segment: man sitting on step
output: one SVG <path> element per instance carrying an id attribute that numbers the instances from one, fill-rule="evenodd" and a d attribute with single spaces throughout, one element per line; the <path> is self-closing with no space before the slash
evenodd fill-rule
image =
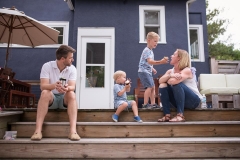
<path id="1" fill-rule="evenodd" d="M 42 67 L 40 77 L 40 81 L 41 95 L 38 104 L 37 111 L 36 124 L 36 128 L 34 133 L 31 138 L 31 140 L 42 140 L 42 126 L 46 115 L 49 109 L 56 109 L 58 108 L 63 109 L 67 109 L 69 117 L 70 125 L 70 132 L 68 138 L 71 140 L 80 140 L 80 136 L 76 133 L 77 111 L 77 104 L 76 100 L 75 89 L 77 74 L 75 66 L 72 65 L 73 60 L 73 53 L 77 51 L 71 47 L 66 45 L 61 45 L 56 52 L 56 61 L 52 61 L 45 63 Z"/>

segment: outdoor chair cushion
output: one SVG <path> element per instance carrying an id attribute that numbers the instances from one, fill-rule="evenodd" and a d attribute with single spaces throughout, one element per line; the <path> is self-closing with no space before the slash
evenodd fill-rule
<path id="1" fill-rule="evenodd" d="M 240 89 L 240 74 L 228 74 L 224 75 L 226 76 L 227 87 L 234 87 Z"/>
<path id="2" fill-rule="evenodd" d="M 200 91 L 212 88 L 222 88 L 226 87 L 226 79 L 224 74 L 200 74 Z"/>
<path id="3" fill-rule="evenodd" d="M 227 95 L 238 94 L 239 91 L 238 88 L 232 87 L 210 87 L 212 88 L 205 89 L 200 91 L 201 94 L 209 95 L 210 94 L 220 94 L 218 95 L 222 94 Z"/>

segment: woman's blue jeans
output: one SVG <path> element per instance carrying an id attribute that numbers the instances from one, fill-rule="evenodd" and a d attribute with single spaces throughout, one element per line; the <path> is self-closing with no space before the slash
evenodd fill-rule
<path id="1" fill-rule="evenodd" d="M 182 83 L 177 84 L 172 86 L 171 85 L 167 85 L 167 87 L 161 88 L 159 88 L 159 91 L 163 108 L 164 115 L 169 114 L 170 114 L 170 107 L 173 106 L 176 108 L 177 108 L 177 113 L 179 113 L 183 114 L 184 112 L 184 108 L 193 109 L 195 109 L 200 103 L 200 98 L 191 90 L 184 84 Z"/>

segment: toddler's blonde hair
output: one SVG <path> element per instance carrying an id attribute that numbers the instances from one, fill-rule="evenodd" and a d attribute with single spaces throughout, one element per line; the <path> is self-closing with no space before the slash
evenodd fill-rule
<path id="1" fill-rule="evenodd" d="M 113 76 L 114 81 L 116 82 L 117 78 L 123 75 L 125 75 L 127 74 L 123 71 L 119 70 L 115 72 Z"/>
<path id="2" fill-rule="evenodd" d="M 156 33 L 154 32 L 150 32 L 148 33 L 146 38 L 148 39 L 152 39 L 156 37 L 159 38 L 161 37 Z"/>

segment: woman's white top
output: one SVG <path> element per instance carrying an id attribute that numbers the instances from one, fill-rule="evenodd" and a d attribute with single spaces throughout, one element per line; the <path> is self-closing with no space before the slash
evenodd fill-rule
<path id="1" fill-rule="evenodd" d="M 197 83 L 194 77 L 196 75 L 193 75 L 193 78 L 191 78 L 187 79 L 182 82 L 183 83 L 191 90 L 197 95 L 198 95 L 199 98 L 202 99 L 202 96 L 199 91 L 197 87 Z M 172 73 L 174 73 L 174 67 L 172 70 Z"/>

